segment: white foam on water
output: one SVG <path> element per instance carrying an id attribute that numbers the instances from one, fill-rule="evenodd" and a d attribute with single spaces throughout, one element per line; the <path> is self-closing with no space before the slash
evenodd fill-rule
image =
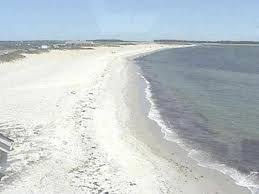
<path id="1" fill-rule="evenodd" d="M 149 118 L 154 121 L 160 126 L 161 130 L 161 131 L 164 135 L 164 138 L 167 139 L 168 134 L 177 136 L 176 135 L 171 129 L 167 127 L 167 126 L 164 121 L 161 117 L 161 115 L 157 107 L 152 98 L 151 88 L 150 84 L 142 74 L 138 73 L 144 80 L 147 86 L 146 86 L 145 90 L 146 98 L 149 102 L 151 106 L 150 105 L 150 110 L 148 115 L 148 119 Z M 181 143 L 180 142 L 176 140 L 177 143 Z"/>
<path id="2" fill-rule="evenodd" d="M 170 123 L 169 127 L 167 126 L 165 122 L 162 118 L 161 114 L 156 105 L 153 98 L 152 97 L 152 91 L 150 83 L 140 72 L 141 72 L 140 68 L 139 67 L 138 75 L 145 81 L 146 85 L 145 91 L 146 97 L 146 98 L 150 104 L 150 110 L 148 114 L 148 118 L 156 122 L 160 128 L 162 133 L 164 134 L 164 139 L 168 140 L 169 141 L 174 142 L 181 146 L 184 150 L 188 151 L 188 157 L 189 157 L 196 161 L 199 166 L 216 170 L 224 174 L 229 176 L 234 180 L 237 185 L 241 186 L 246 187 L 250 190 L 252 194 L 259 194 L 259 185 L 255 183 L 255 179 L 256 175 L 259 175 L 259 172 L 252 172 L 248 175 L 246 175 L 233 168 L 230 167 L 225 164 L 221 164 L 214 161 L 209 161 L 203 156 L 210 155 L 207 153 L 203 153 L 205 152 L 195 150 L 184 144 L 184 143 L 174 131 L 175 131 L 175 127 Z"/>
<path id="3" fill-rule="evenodd" d="M 250 190 L 252 194 L 258 194 L 259 192 L 259 185 L 255 182 L 256 177 L 259 173 L 257 172 L 250 172 L 249 176 L 225 164 L 219 163 L 215 161 L 212 161 L 208 158 L 211 158 L 208 153 L 205 153 L 201 151 L 195 150 L 194 149 L 189 152 L 188 156 L 193 159 L 198 163 L 198 165 L 203 167 L 213 169 L 219 171 L 224 174 L 229 176 L 234 180 L 237 185 L 241 186 L 246 187 Z"/>

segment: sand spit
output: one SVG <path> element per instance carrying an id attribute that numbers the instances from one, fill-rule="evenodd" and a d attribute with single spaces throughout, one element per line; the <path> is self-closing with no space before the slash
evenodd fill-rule
<path id="1" fill-rule="evenodd" d="M 25 59 L 9 63 L 2 63 L 0 70 L 0 85 L 1 89 L 0 102 L 0 132 L 14 140 L 13 149 L 6 158 L 1 153 L 2 165 L 1 171 L 3 175 L 1 181 L 1 189 L 3 193 L 99 193 L 103 192 L 116 193 L 130 193 L 135 184 L 118 169 L 118 164 L 111 161 L 97 139 L 95 123 L 100 123 L 102 118 L 93 116 L 100 106 L 96 102 L 100 95 L 105 92 L 104 84 L 112 72 L 117 70 L 114 61 L 120 58 L 134 54 L 158 49 L 165 46 L 145 44 L 147 45 L 135 45 L 116 47 L 99 47 L 94 50 L 84 50 L 54 51 L 37 55 L 26 55 Z M 115 122 L 110 119 L 110 123 Z"/>
<path id="2" fill-rule="evenodd" d="M 179 46 L 173 45 L 168 46 L 156 44 L 141 44 L 116 47 L 98 47 L 93 50 L 83 50 L 53 51 L 36 55 L 27 55 L 24 59 L 10 63 L 0 64 L 0 133 L 14 140 L 13 149 L 6 158 L 1 153 L 1 193 L 115 193 L 181 193 L 186 192 L 199 194 L 203 191 L 202 184 L 195 188 L 195 179 L 189 189 L 181 189 L 189 186 L 186 182 L 186 173 L 192 174 L 188 169 L 178 163 L 169 162 L 160 155 L 153 152 L 150 147 L 133 135 L 132 125 L 129 121 L 133 116 L 126 103 L 123 95 L 127 88 L 128 74 L 127 65 L 130 65 L 127 58 L 161 49 Z M 213 189 L 210 193 L 217 193 Z M 213 179 L 206 181 L 212 183 Z"/>

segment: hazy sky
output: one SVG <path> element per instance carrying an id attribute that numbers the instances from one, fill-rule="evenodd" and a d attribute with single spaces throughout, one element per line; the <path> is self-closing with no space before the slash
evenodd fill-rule
<path id="1" fill-rule="evenodd" d="M 1 22 L 0 35 L 0 40 L 48 39 L 85 39 L 108 38 L 147 40 L 156 39 L 184 39 L 207 40 L 224 40 L 228 39 L 235 40 L 259 40 L 259 0 L 0 0 L 0 18 Z"/>

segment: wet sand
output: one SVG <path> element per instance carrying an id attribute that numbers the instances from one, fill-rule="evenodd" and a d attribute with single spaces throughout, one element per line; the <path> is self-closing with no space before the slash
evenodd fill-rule
<path id="1" fill-rule="evenodd" d="M 175 144 L 164 141 L 163 136 L 156 124 L 146 117 L 149 110 L 149 105 L 144 96 L 145 83 L 137 73 L 134 65 L 128 59 L 141 54 L 166 48 L 177 47 L 176 45 L 141 44 L 116 47 L 99 47 L 93 50 L 83 50 L 53 51 L 36 55 L 26 54 L 26 58 L 15 62 L 1 64 L 0 75 L 0 85 L 2 92 L 0 96 L 0 127 L 0 132 L 14 140 L 13 149 L 8 155 L 1 183 L 1 193 L 8 193 L 165 193 L 247 193 L 247 189 L 236 186 L 231 179 L 214 171 L 199 167 L 187 157 L 185 152 Z"/>
<path id="2" fill-rule="evenodd" d="M 145 90 L 147 85 L 140 74 L 140 70 L 133 60 L 130 61 L 131 65 L 127 66 L 128 75 L 127 88 L 125 93 L 125 97 L 131 116 L 128 122 L 131 129 L 131 133 L 140 141 L 145 143 L 150 152 L 159 157 L 163 160 L 157 160 L 151 157 L 152 164 L 157 167 L 157 174 L 162 174 L 160 182 L 164 185 L 165 193 L 251 193 L 247 188 L 236 185 L 233 179 L 217 171 L 198 166 L 195 161 L 188 157 L 188 153 L 177 144 L 166 140 L 165 135 L 162 133 L 160 128 L 155 121 L 149 119 L 148 116 L 150 109 L 150 104 L 146 98 Z"/>

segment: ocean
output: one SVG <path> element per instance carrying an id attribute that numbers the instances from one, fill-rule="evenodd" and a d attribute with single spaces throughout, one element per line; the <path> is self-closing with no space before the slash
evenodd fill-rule
<path id="1" fill-rule="evenodd" d="M 159 124 L 163 132 L 166 133 L 167 140 L 174 141 L 178 143 L 189 152 L 189 156 L 195 160 L 202 166 L 215 169 L 229 175 L 235 180 L 237 184 L 247 187 L 254 193 L 259 193 L 259 46 L 235 45 L 197 45 L 199 46 L 178 48 L 164 50 L 148 55 L 137 58 L 136 61 L 147 84 L 146 92 L 148 100 L 152 103 L 153 107 L 149 116 Z"/>

